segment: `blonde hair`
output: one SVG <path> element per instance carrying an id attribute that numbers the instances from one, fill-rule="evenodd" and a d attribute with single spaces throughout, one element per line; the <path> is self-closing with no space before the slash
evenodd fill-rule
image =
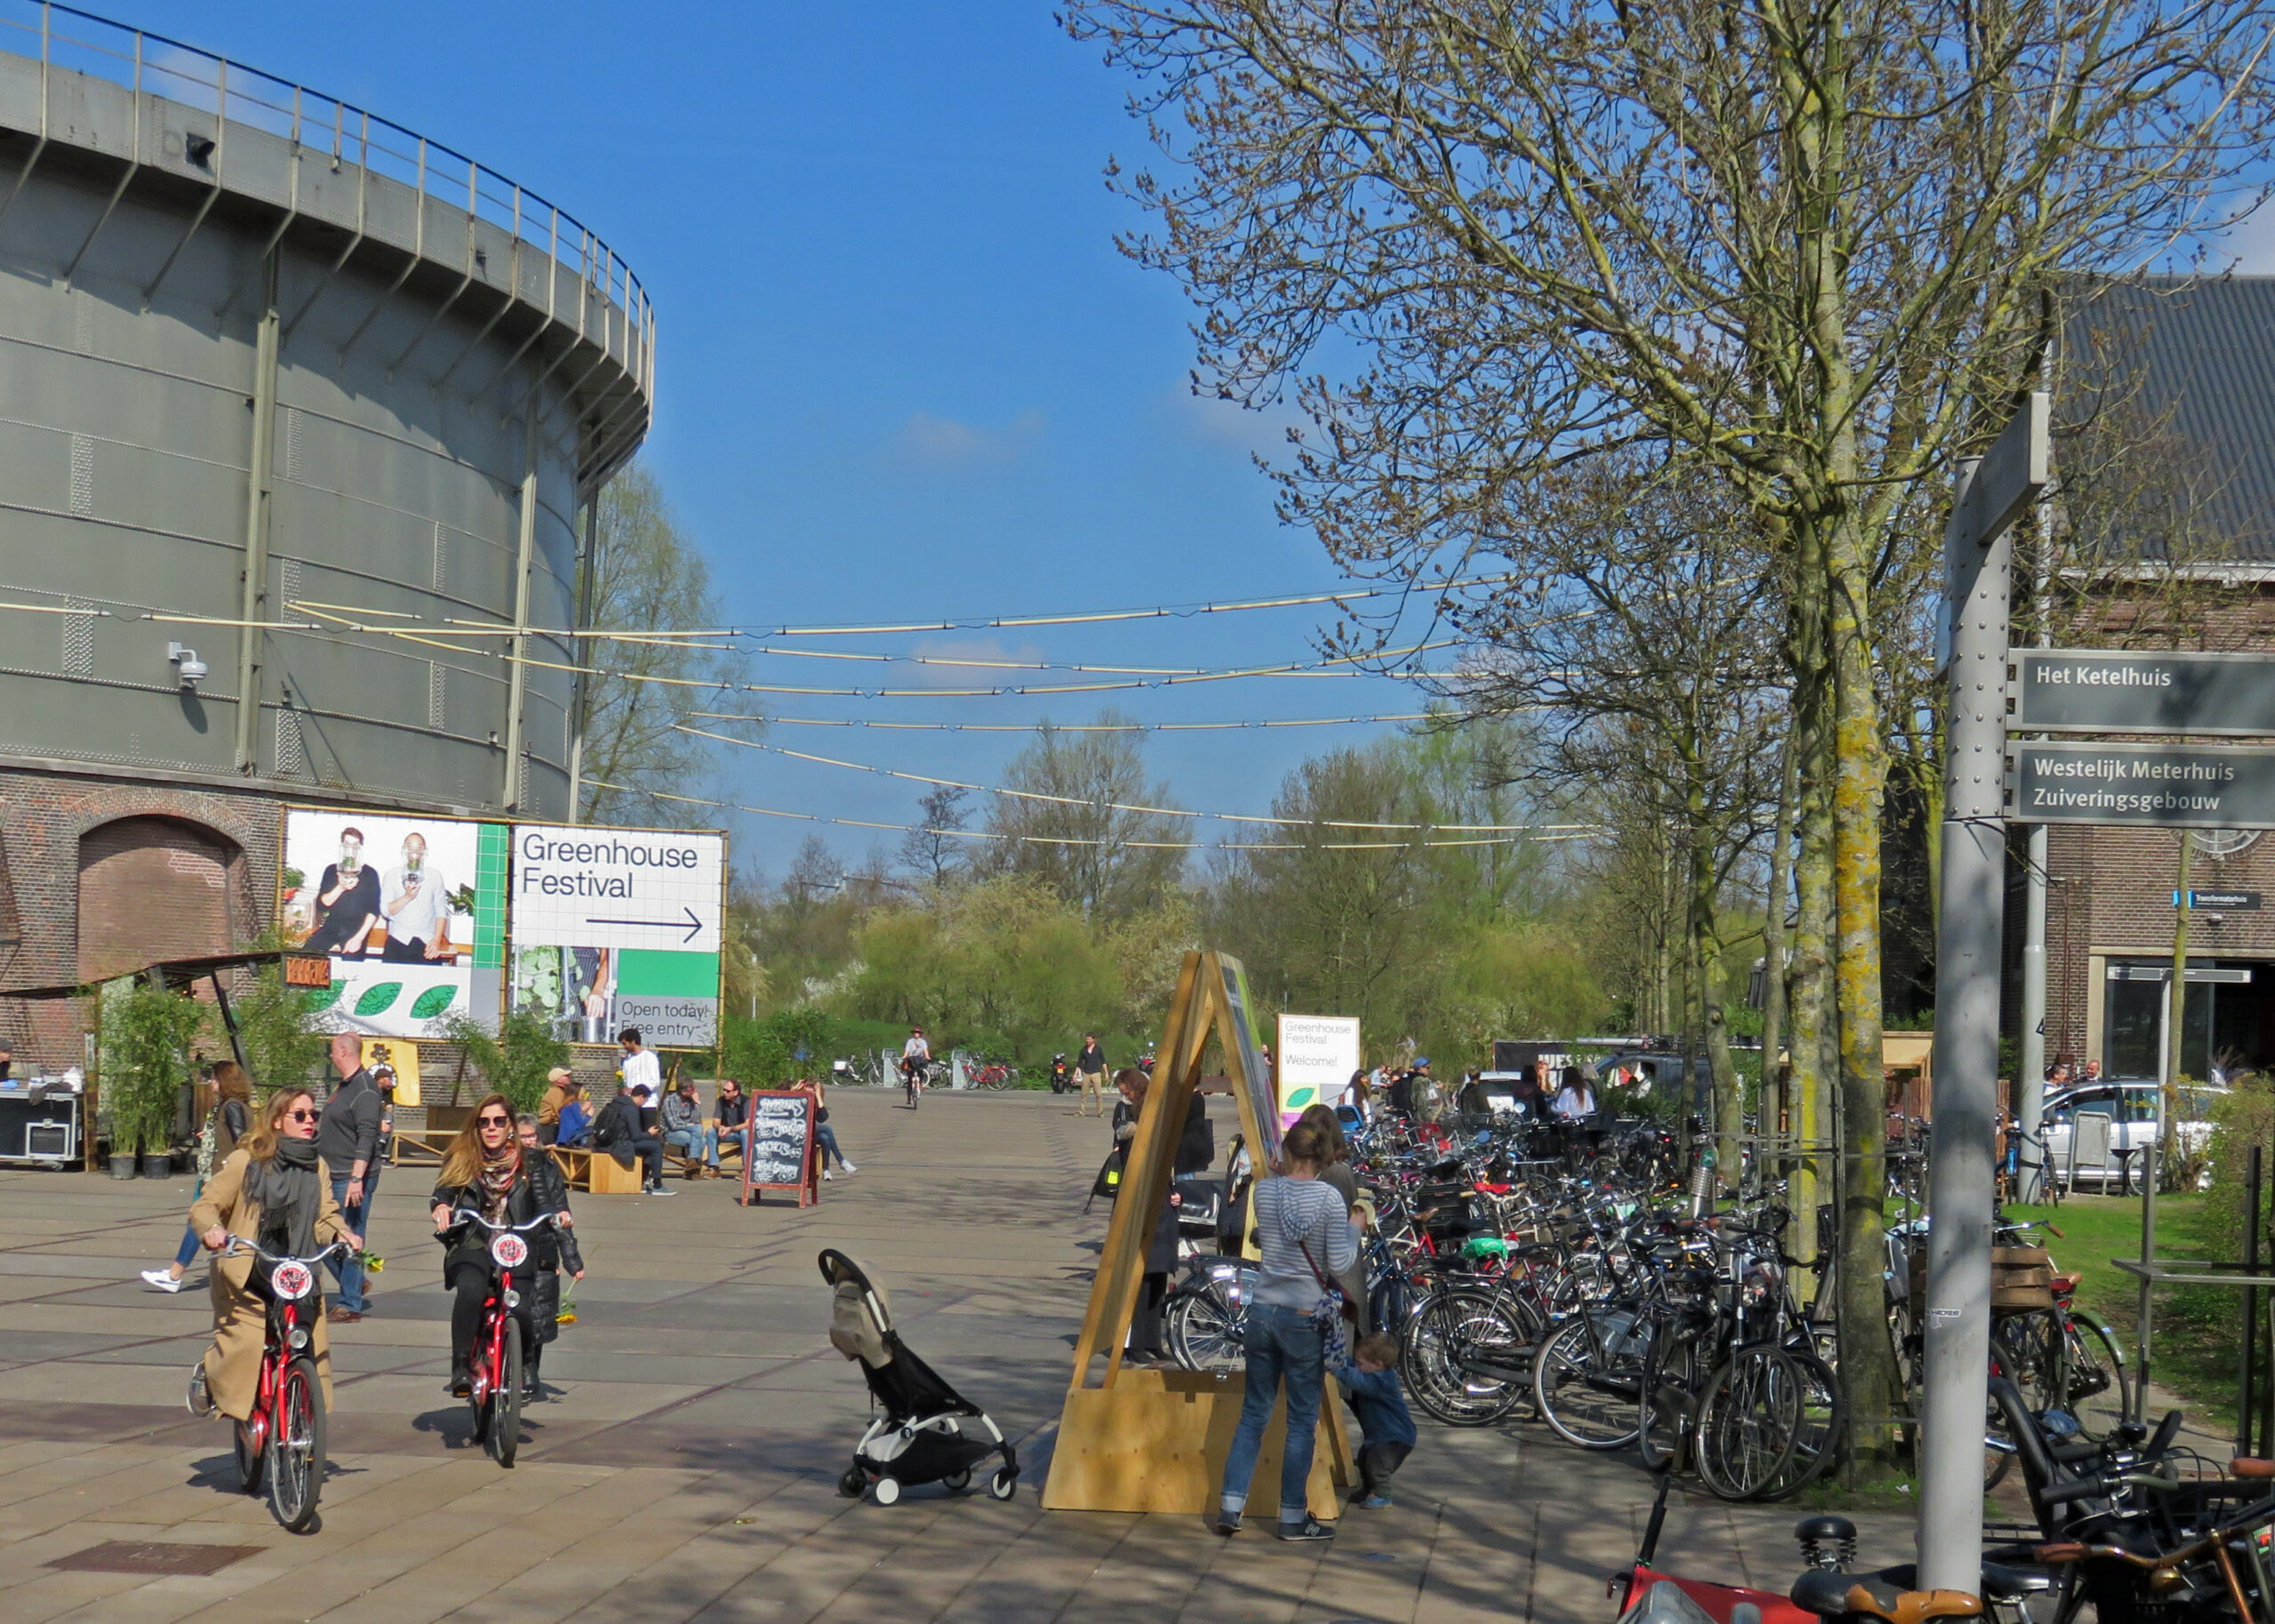
<path id="1" fill-rule="evenodd" d="M 304 1087 L 285 1087 L 273 1095 L 259 1119 L 238 1142 L 253 1162 L 267 1162 L 275 1155 L 281 1133 L 281 1122 L 293 1101 L 305 1098 L 314 1103 L 314 1092 Z"/>
<path id="2" fill-rule="evenodd" d="M 438 1186 L 460 1189 L 474 1183 L 481 1174 L 485 1158 L 480 1137 L 479 1121 L 484 1111 L 494 1105 L 506 1111 L 509 1144 L 517 1144 L 515 1123 L 518 1114 L 503 1093 L 491 1092 L 478 1102 L 446 1151 L 437 1178 Z"/>

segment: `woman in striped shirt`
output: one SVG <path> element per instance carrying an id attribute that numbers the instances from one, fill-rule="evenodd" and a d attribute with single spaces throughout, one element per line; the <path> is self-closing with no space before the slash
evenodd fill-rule
<path id="1" fill-rule="evenodd" d="M 1260 1276 L 1247 1314 L 1245 1398 L 1227 1461 L 1216 1531 L 1226 1537 L 1238 1532 L 1265 1428 L 1279 1390 L 1285 1384 L 1287 1423 L 1281 1465 L 1278 1535 L 1284 1540 L 1315 1540 L 1331 1538 L 1334 1530 L 1308 1514 L 1307 1491 L 1324 1378 L 1322 1334 L 1313 1311 L 1338 1272 L 1350 1266 L 1357 1254 L 1358 1238 L 1340 1195 L 1319 1177 L 1330 1154 L 1317 1129 L 1299 1122 L 1285 1136 L 1280 1175 L 1257 1182 L 1252 1195 L 1253 1219 L 1261 1246 Z"/>

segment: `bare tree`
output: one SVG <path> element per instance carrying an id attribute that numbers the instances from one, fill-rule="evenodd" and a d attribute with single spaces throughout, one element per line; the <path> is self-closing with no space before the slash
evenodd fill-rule
<path id="1" fill-rule="evenodd" d="M 988 818 L 987 830 L 997 838 L 972 859 L 982 874 L 1012 872 L 1042 880 L 1095 923 L 1106 923 L 1150 908 L 1179 881 L 1185 854 L 1176 845 L 1193 840 L 1192 820 L 1146 808 L 1174 808 L 1166 785 L 1146 781 L 1140 733 L 1099 731 L 1067 735 L 1046 725 L 1037 737 L 1010 761 Z M 1109 708 L 1097 718 L 1102 728 L 1127 722 L 1130 719 Z"/>
<path id="2" fill-rule="evenodd" d="M 1987 9 L 1962 0 L 1667 0 L 1648 6 L 1585 0 L 1081 0 L 1071 26 L 1148 82 L 1138 107 L 1176 171 L 1129 183 L 1161 229 L 1132 251 L 1182 277 L 1202 305 L 1201 389 L 1259 403 L 1296 384 L 1316 428 L 1282 479 L 1282 507 L 1353 570 L 1426 584 L 1468 553 L 1545 469 L 1641 442 L 1678 447 L 1729 482 L 1768 541 L 1794 611 L 1792 649 L 1805 737 L 1802 845 L 1830 858 L 1824 898 L 1848 1157 L 1840 1246 L 1842 1369 L 1868 1469 L 1892 1459 L 1896 1380 L 1880 1302 L 1880 813 L 1886 740 L 1874 676 L 1879 594 L 1934 538 L 1912 516 L 1919 485 L 1996 429 L 2035 362 L 2043 285 L 2063 271 L 2136 263 L 2232 211 L 2242 172 L 2261 155 L 2271 107 L 2259 71 L 2271 15 L 2263 0 L 2025 0 Z M 1358 353 L 1356 377 L 1301 377 L 1330 339 L 1329 356 Z M 1816 882 L 1803 862 L 1804 938 Z"/>
<path id="3" fill-rule="evenodd" d="M 970 842 L 949 832 L 964 830 L 968 825 L 967 790 L 960 786 L 941 785 L 922 796 L 920 825 L 908 830 L 900 848 L 900 863 L 926 885 L 938 885 L 967 864 Z"/>
<path id="4" fill-rule="evenodd" d="M 603 491 L 586 594 L 588 625 L 632 634 L 626 639 L 579 640 L 581 662 L 592 669 L 584 678 L 581 816 L 587 822 L 623 824 L 716 825 L 719 810 L 690 802 L 719 799 L 715 745 L 686 728 L 738 736 L 754 736 L 761 716 L 752 697 L 738 689 L 747 679 L 745 658 L 727 644 L 647 634 L 715 629 L 721 618 L 706 562 L 675 520 L 659 482 L 647 468 L 636 464 L 619 474 Z"/>

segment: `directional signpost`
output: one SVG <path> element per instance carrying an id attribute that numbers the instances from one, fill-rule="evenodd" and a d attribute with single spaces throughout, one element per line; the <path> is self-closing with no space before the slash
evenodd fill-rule
<path id="1" fill-rule="evenodd" d="M 1996 1093 L 2006 838 L 2001 813 L 2011 564 L 2010 528 L 2049 481 L 2049 397 L 2034 393 L 1983 458 L 1962 464 L 1945 539 L 1944 648 L 1950 701 L 1947 727 L 1930 1166 L 1921 1501 L 1917 1536 L 1920 1587 L 1979 1593 L 1982 1564 L 1983 1429 L 1987 1394 Z"/>
<path id="2" fill-rule="evenodd" d="M 2216 736 L 2275 736 L 2275 655 L 2026 649 L 2014 653 L 2013 727 L 2021 731 L 2117 733 L 2170 733 Z"/>
<path id="3" fill-rule="evenodd" d="M 2275 829 L 2275 751 L 2237 746 L 2061 742 L 2024 744 L 2016 747 L 2008 785 L 2008 814 L 2017 821 L 2159 828 Z"/>
<path id="4" fill-rule="evenodd" d="M 551 1007 L 563 1008 L 586 1042 L 610 1042 L 622 1027 L 637 1027 L 651 1047 L 708 1047 L 717 1041 L 725 863 L 725 838 L 719 833 L 515 824 L 513 827 L 509 927 L 516 955 L 517 1000 L 524 981 L 560 990 Z M 521 962 L 535 950 L 553 950 L 554 964 Z"/>

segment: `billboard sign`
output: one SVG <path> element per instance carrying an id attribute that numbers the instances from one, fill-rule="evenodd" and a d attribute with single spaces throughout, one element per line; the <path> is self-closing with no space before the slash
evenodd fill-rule
<path id="1" fill-rule="evenodd" d="M 546 1015 L 564 1041 L 607 1045 L 623 1027 L 637 1027 L 651 1047 L 711 1047 L 717 1040 L 726 864 L 724 836 L 719 833 L 522 824 L 511 827 L 512 884 L 507 921 L 514 947 L 510 999 L 512 1007 Z"/>
<path id="2" fill-rule="evenodd" d="M 331 984 L 312 991 L 310 1006 L 321 1027 L 375 1037 L 439 1037 L 449 1017 L 469 1015 L 472 976 L 477 968 L 496 969 L 502 961 L 499 924 L 504 896 L 505 826 L 446 817 L 392 816 L 333 808 L 288 808 L 285 821 L 278 912 L 291 948 L 328 956 Z"/>
<path id="3" fill-rule="evenodd" d="M 1361 1069 L 1361 1024 L 1358 1018 L 1282 1014 L 1277 1017 L 1276 1081 L 1282 1132 L 1310 1105 L 1324 1103 L 1331 1106 L 1343 1103 L 1353 1074 Z"/>

